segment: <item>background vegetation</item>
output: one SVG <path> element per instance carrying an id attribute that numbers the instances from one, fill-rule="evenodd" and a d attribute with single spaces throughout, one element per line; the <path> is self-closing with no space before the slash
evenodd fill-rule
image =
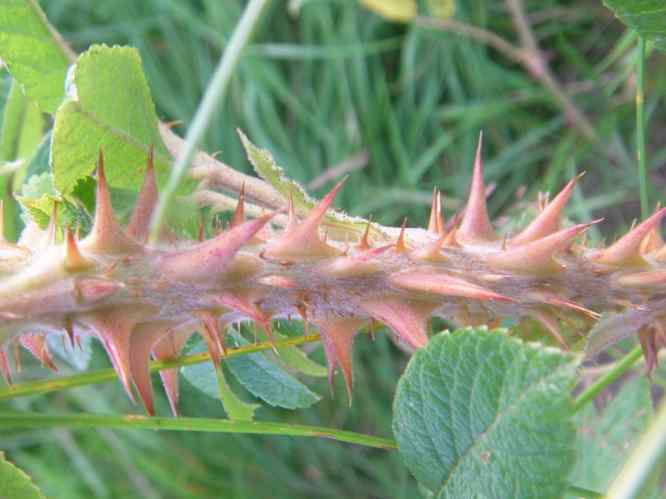
<path id="1" fill-rule="evenodd" d="M 235 130 L 241 127 L 256 144 L 270 149 L 288 173 L 318 196 L 330 186 L 330 174 L 344 168 L 353 175 L 335 202 L 350 212 L 397 225 L 406 215 L 411 225 L 424 224 L 433 185 L 445 194 L 447 216 L 464 200 L 478 131 L 484 129 L 487 179 L 496 185 L 489 206 L 507 228 L 534 207 L 538 191 L 554 191 L 577 172 L 587 171 L 567 214 L 576 221 L 607 217 L 593 236 L 611 238 L 639 216 L 638 179 L 634 155 L 636 39 L 597 1 L 492 2 L 485 0 L 458 2 L 453 20 L 413 19 L 409 24 L 391 22 L 351 0 L 273 1 L 243 58 L 222 109 L 207 133 L 204 148 L 237 168 L 250 170 Z M 47 430 L 0 433 L 2 448 L 51 497 L 175 497 L 292 498 L 307 497 L 416 498 L 417 486 L 396 454 L 324 441 L 276 437 L 130 432 L 99 429 L 92 431 Z M 116 0 L 103 2 L 42 1 L 49 19 L 78 53 L 93 43 L 124 44 L 139 48 L 160 120 L 181 122 L 185 131 L 244 3 L 239 1 Z M 381 435 L 391 434 L 391 399 L 407 358 L 383 334 L 373 342 L 362 337 L 355 352 L 355 389 L 353 406 L 348 408 L 341 380 L 336 380 L 335 393 L 310 409 L 293 412 L 261 407 L 259 418 L 322 425 Z M 44 411 L 74 409 L 92 412 L 134 412 L 117 382 L 4 403 L 0 406 Z M 664 56 L 652 56 L 647 71 L 649 200 L 657 201 L 664 185 L 663 164 L 666 156 L 664 119 L 654 112 L 666 92 Z M 626 406 L 608 405 L 615 411 L 605 417 L 603 438 L 609 453 L 622 451 L 636 425 L 619 434 L 612 417 L 627 418 L 642 402 L 631 405 L 625 396 Z M 184 415 L 223 416 L 221 405 L 184 385 L 180 405 Z M 614 464 L 610 461 L 586 486 L 604 490 Z M 656 399 L 666 378 L 664 369 L 654 375 L 652 394 Z M 108 365 L 98 346 L 94 344 L 92 367 Z M 21 379 L 48 375 L 28 364 Z M 329 394 L 325 380 L 312 384 L 315 392 Z M 581 466 L 594 467 L 598 455 L 589 454 Z M 646 381 L 632 381 L 644 394 L 648 395 Z M 167 414 L 166 401 L 158 401 L 158 413 Z M 600 415 L 586 412 L 580 416 L 597 421 Z"/>

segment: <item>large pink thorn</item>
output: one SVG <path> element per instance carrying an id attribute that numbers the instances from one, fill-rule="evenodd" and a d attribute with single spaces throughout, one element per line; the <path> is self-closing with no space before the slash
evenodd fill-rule
<path id="1" fill-rule="evenodd" d="M 532 275 L 548 275 L 561 269 L 561 265 L 554 260 L 554 255 L 568 248 L 576 237 L 597 221 L 590 223 L 577 225 L 563 229 L 553 234 L 525 244 L 490 254 L 484 257 L 486 263 L 492 268 Z"/>
<path id="2" fill-rule="evenodd" d="M 93 228 L 85 241 L 86 246 L 91 250 L 100 253 L 124 253 L 139 251 L 139 245 L 127 236 L 118 223 L 114 215 L 104 169 L 104 158 L 102 150 L 100 148 L 97 166 L 96 208 Z"/>
<path id="3" fill-rule="evenodd" d="M 245 218 L 244 212 L 245 212 L 244 204 L 245 202 L 245 182 L 241 186 L 235 211 L 234 212 L 230 221 L 230 226 L 233 227 L 240 225 L 244 222 Z"/>
<path id="4" fill-rule="evenodd" d="M 352 400 L 352 348 L 354 337 L 362 325 L 364 321 L 359 319 L 332 316 L 316 320 L 313 323 L 319 327 L 327 361 L 329 385 L 332 387 L 333 379 L 333 373 L 336 365 L 340 367 L 343 375 L 350 405 Z"/>
<path id="5" fill-rule="evenodd" d="M 143 243 L 147 240 L 151 218 L 157 201 L 158 193 L 155 179 L 154 164 L 154 149 L 151 145 L 147 162 L 143 183 L 138 195 L 137 200 L 127 227 L 127 233 L 134 239 Z"/>
<path id="6" fill-rule="evenodd" d="M 150 353 L 156 343 L 168 333 L 174 324 L 166 321 L 157 321 L 140 324 L 132 330 L 130 341 L 130 371 L 134 384 L 141 399 L 147 414 L 154 415 L 153 390 L 150 375 L 149 365 L 150 361 Z"/>
<path id="7" fill-rule="evenodd" d="M 283 234 L 278 238 L 269 243 L 263 253 L 264 257 L 274 260 L 285 261 L 300 261 L 335 256 L 341 254 L 339 250 L 325 243 L 320 237 L 319 228 L 324 215 L 331 205 L 338 191 L 345 182 L 346 178 L 341 181 L 318 203 L 301 223 L 296 223 L 291 220 Z"/>
<path id="8" fill-rule="evenodd" d="M 178 357 L 183 347 L 194 331 L 190 328 L 174 331 L 169 333 L 154 345 L 153 354 L 156 359 L 160 361 L 172 360 Z M 163 387 L 168 399 L 173 416 L 178 416 L 178 368 L 162 369 L 160 375 Z"/>
<path id="9" fill-rule="evenodd" d="M 509 245 L 520 245 L 531 242 L 551 234 L 559 230 L 561 213 L 570 198 L 577 181 L 581 178 L 583 173 L 573 178 L 530 224 L 518 235 L 510 239 Z"/>
<path id="10" fill-rule="evenodd" d="M 600 263 L 614 266 L 637 265 L 641 265 L 645 263 L 640 251 L 641 244 L 647 235 L 659 225 L 666 212 L 666 208 L 662 208 L 632 230 L 608 248 L 601 250 L 592 256 L 592 259 Z"/>
<path id="11" fill-rule="evenodd" d="M 101 341 L 106 350 L 108 355 L 129 398 L 134 402 L 134 395 L 131 388 L 130 347 L 130 341 L 131 333 L 135 326 L 148 311 L 146 307 L 123 307 L 119 306 L 99 310 L 79 317 L 79 321 L 89 327 Z"/>
<path id="12" fill-rule="evenodd" d="M 421 348 L 427 343 L 426 323 L 432 312 L 436 308 L 435 304 L 410 300 L 400 297 L 382 297 L 363 301 L 361 306 L 372 318 L 384 323 L 393 330 L 398 339 L 402 341 L 411 348 Z"/>
<path id="13" fill-rule="evenodd" d="M 463 243 L 470 242 L 482 242 L 497 239 L 489 219 L 487 211 L 485 190 L 483 176 L 483 167 L 481 154 L 482 146 L 482 135 L 480 133 L 476 154 L 470 191 L 468 200 L 462 220 L 457 232 L 457 237 L 459 241 Z"/>
<path id="14" fill-rule="evenodd" d="M 427 268 L 400 272 L 390 276 L 389 281 L 392 285 L 405 290 L 423 293 L 482 300 L 512 301 L 510 298 L 459 278 L 444 274 L 437 273 L 435 269 Z"/>
<path id="15" fill-rule="evenodd" d="M 198 244 L 189 249 L 168 254 L 162 257 L 160 264 L 162 269 L 166 275 L 174 279 L 191 281 L 208 280 L 216 278 L 227 268 L 236 253 L 273 217 L 275 213 L 270 213 L 231 228 L 212 239 Z"/>
<path id="16" fill-rule="evenodd" d="M 224 346 L 222 342 L 222 331 L 219 322 L 218 314 L 214 312 L 206 310 L 200 310 L 195 314 L 201 321 L 202 327 L 198 330 L 206 343 L 211 360 L 215 369 L 219 369 L 221 364 L 222 355 L 224 352 Z"/>
<path id="17" fill-rule="evenodd" d="M 38 360 L 43 366 L 50 369 L 56 373 L 58 370 L 54 363 L 47 346 L 45 334 L 34 334 L 28 333 L 20 336 L 19 340 L 22 346 L 32 354 L 34 358 Z"/>
<path id="18" fill-rule="evenodd" d="M 444 219 L 442 215 L 441 197 L 441 193 L 435 188 L 433 191 L 433 196 L 432 200 L 431 211 L 429 221 L 427 229 L 430 233 L 437 235 L 443 235 L 444 231 Z"/>

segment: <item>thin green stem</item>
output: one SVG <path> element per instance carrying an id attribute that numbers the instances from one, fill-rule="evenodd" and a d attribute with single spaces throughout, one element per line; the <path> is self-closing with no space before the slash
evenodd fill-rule
<path id="1" fill-rule="evenodd" d="M 33 428 L 37 429 L 63 427 L 68 428 L 92 428 L 143 429 L 163 431 L 173 431 L 233 433 L 312 437 L 325 438 L 370 447 L 385 449 L 397 449 L 396 443 L 391 439 L 362 434 L 333 428 L 259 421 L 241 421 L 222 419 L 181 417 L 177 418 L 153 417 L 137 415 L 119 415 L 67 414 L 60 415 L 16 412 L 0 412 L 0 428 Z"/>
<path id="2" fill-rule="evenodd" d="M 214 115 L 219 112 L 218 107 L 226 92 L 241 55 L 251 36 L 252 32 L 269 0 L 250 0 L 245 9 L 222 55 L 186 135 L 184 146 L 181 150 L 172 169 L 168 182 L 161 194 L 152 219 L 150 238 L 153 243 L 159 236 L 162 224 L 182 179 Z"/>
<path id="3" fill-rule="evenodd" d="M 107 382 L 117 379 L 116 372 L 112 369 L 102 369 L 74 375 L 11 385 L 0 390 L 0 400 L 53 392 L 76 387 Z M 290 338 L 273 342 L 265 342 L 228 349 L 224 359 L 271 349 L 299 345 L 319 341 L 319 334 L 314 334 Z M 200 363 L 211 360 L 207 352 L 181 357 L 172 360 L 152 362 L 149 371 L 154 372 L 164 369 L 173 368 Z"/>
<path id="4" fill-rule="evenodd" d="M 643 434 L 620 473 L 611 484 L 606 495 L 607 499 L 631 499 L 645 496 L 641 494 L 652 473 L 666 452 L 666 401 L 663 401 L 657 414 L 647 431 Z"/>
<path id="5" fill-rule="evenodd" d="M 636 74 L 636 151 L 638 166 L 638 170 L 640 194 L 641 214 L 643 219 L 647 217 L 649 213 L 648 191 L 647 186 L 646 151 L 645 135 L 644 96 L 645 62 L 646 54 L 646 43 L 645 38 L 641 36 L 638 43 L 639 51 Z"/>
<path id="6" fill-rule="evenodd" d="M 593 399 L 609 385 L 618 379 L 631 368 L 642 355 L 641 346 L 637 346 L 617 362 L 613 368 L 598 379 L 584 390 L 574 401 L 574 413 L 581 409 L 589 402 Z"/>

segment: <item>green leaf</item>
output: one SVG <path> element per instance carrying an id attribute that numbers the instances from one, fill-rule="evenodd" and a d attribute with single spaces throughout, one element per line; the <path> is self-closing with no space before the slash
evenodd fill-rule
<path id="1" fill-rule="evenodd" d="M 24 94 L 16 80 L 12 80 L 10 91 L 5 105 L 0 136 L 0 162 L 30 158 L 42 139 L 44 124 L 41 111 L 34 101 L 29 100 Z"/>
<path id="2" fill-rule="evenodd" d="M 295 346 L 285 346 L 281 347 L 277 347 L 278 355 L 277 360 L 282 364 L 288 367 L 296 370 L 306 375 L 314 377 L 327 377 L 327 371 L 326 367 L 310 359 L 306 353 L 301 349 Z M 279 340 L 287 338 L 287 335 L 282 334 L 278 331 L 284 331 L 288 328 L 293 328 L 297 327 L 297 323 L 284 322 L 277 321 L 277 325 L 271 331 L 274 340 Z M 268 337 L 262 328 L 257 328 L 257 337 L 263 341 L 267 341 Z"/>
<path id="3" fill-rule="evenodd" d="M 51 152 L 51 156 L 55 187 L 59 192 L 70 193 L 78 180 L 91 174 L 94 169 L 100 147 L 104 152 L 107 178 L 110 184 L 116 187 L 137 190 L 142 184 L 148 152 L 151 145 L 155 146 L 155 165 L 158 181 L 165 179 L 170 162 L 159 135 L 155 109 L 143 71 L 138 50 L 127 47 L 109 47 L 102 45 L 94 45 L 77 59 L 73 78 L 72 97 L 59 108 L 56 114 Z"/>
<path id="4" fill-rule="evenodd" d="M 4 61 L 13 77 L 20 83 L 28 97 L 34 100 L 44 112 L 53 113 L 64 98 L 65 79 L 69 63 L 68 49 L 49 25 L 44 14 L 35 0 L 4 0 L 0 5 L 0 58 Z"/>
<path id="5" fill-rule="evenodd" d="M 270 405 L 290 409 L 308 408 L 322 398 L 306 386 L 288 373 L 274 362 L 269 361 L 267 357 L 261 353 L 253 353 L 227 359 L 226 364 L 237 379 L 250 393 L 263 400 Z M 248 342 L 235 332 L 228 333 L 237 345 L 244 345 Z"/>
<path id="6" fill-rule="evenodd" d="M 649 383 L 645 377 L 638 376 L 625 383 L 607 404 L 606 406 L 600 409 L 590 404 L 576 414 L 575 421 L 578 429 L 576 466 L 571 476 L 572 484 L 589 489 L 606 490 L 612 480 L 621 469 L 631 449 L 644 429 L 648 426 L 653 414 Z"/>
<path id="7" fill-rule="evenodd" d="M 84 206 L 71 196 L 63 196 L 57 193 L 53 185 L 53 178 L 51 172 L 45 172 L 40 174 L 32 175 L 22 186 L 21 195 L 15 196 L 28 215 L 40 228 L 45 229 L 48 225 L 54 210 L 54 206 L 57 202 L 57 227 L 81 228 L 84 233 L 90 228 L 92 221 L 90 216 Z"/>
<path id="8" fill-rule="evenodd" d="M 221 369 L 215 369 L 211 362 L 206 362 L 187 366 L 181 368 L 181 372 L 184 378 L 194 387 L 211 398 L 220 399 L 229 418 L 235 420 L 244 420 L 248 421 L 253 420 L 255 411 L 260 405 L 245 402 L 236 395 L 228 384 Z M 200 342 L 198 345 L 188 351 L 188 354 L 199 353 L 205 350 L 203 346 Z"/>
<path id="9" fill-rule="evenodd" d="M 230 419 L 234 420 L 249 421 L 253 420 L 255 411 L 261 406 L 257 404 L 245 402 L 236 395 L 228 384 L 224 375 L 222 369 L 215 369 L 215 377 L 218 387 L 218 395 L 222 402 L 224 408 Z"/>
<path id="10" fill-rule="evenodd" d="M 45 497 L 33 483 L 28 475 L 13 464 L 5 459 L 4 453 L 0 452 L 0 498 L 15 499 L 45 499 Z"/>
<path id="11" fill-rule="evenodd" d="M 662 0 L 604 0 L 604 5 L 610 9 L 622 22 L 631 28 L 635 29 L 639 34 L 647 40 L 654 42 L 656 48 L 662 50 L 666 50 L 666 3 Z"/>
<path id="12" fill-rule="evenodd" d="M 34 153 L 42 138 L 44 123 L 41 111 L 34 101 L 29 100 L 24 94 L 16 80 L 12 79 L 11 84 L 4 107 L 0 135 L 0 169 L 8 168 L 11 162 L 19 162 L 19 165 L 12 164 L 7 175 L 0 175 L 0 198 L 4 199 L 4 218 L 6 235 L 11 240 L 15 239 L 17 231 L 16 216 L 16 203 L 11 194 L 11 189 L 7 187 L 11 180 L 14 186 L 23 181 L 27 168 L 28 160 Z"/>
<path id="13" fill-rule="evenodd" d="M 486 328 L 468 328 L 438 335 L 430 340 L 426 347 L 416 352 L 399 382 L 394 403 L 393 428 L 401 454 L 407 466 L 421 484 L 439 498 L 480 497 L 561 497 L 566 489 L 568 473 L 573 463 L 575 432 L 571 421 L 572 405 L 570 390 L 574 381 L 577 358 L 555 349 L 526 343 L 508 336 L 505 329 L 489 332 Z"/>
<path id="14" fill-rule="evenodd" d="M 270 151 L 258 147 L 252 143 L 242 131 L 237 130 L 249 161 L 259 176 L 273 187 L 286 198 L 291 198 L 296 212 L 302 215 L 309 213 L 316 204 L 316 200 L 310 197 L 300 184 L 286 176 L 282 167 L 278 166 Z M 369 221 L 360 217 L 352 217 L 342 212 L 329 209 L 324 217 L 323 222 L 328 231 L 328 236 L 334 239 L 338 238 L 348 240 L 350 231 L 360 235 L 364 232 Z M 371 236 L 386 240 L 387 236 L 374 223 L 371 227 Z"/>

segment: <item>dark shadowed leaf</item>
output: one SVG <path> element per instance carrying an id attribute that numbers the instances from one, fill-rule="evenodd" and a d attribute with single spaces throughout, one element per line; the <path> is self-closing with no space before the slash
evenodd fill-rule
<path id="1" fill-rule="evenodd" d="M 53 113 L 64 98 L 65 79 L 69 63 L 67 51 L 64 44 L 50 27 L 36 0 L 6 0 L 0 3 L 0 58 L 4 61 L 13 77 L 20 83 L 28 97 L 34 100 L 44 112 Z"/>
<path id="2" fill-rule="evenodd" d="M 309 407 L 320 400 L 320 396 L 313 392 L 305 385 L 274 362 L 271 362 L 263 353 L 254 353 L 227 359 L 226 364 L 242 385 L 254 395 L 271 405 L 289 409 L 296 409 Z M 232 338 L 237 345 L 248 344 L 238 333 L 231 333 Z"/>

